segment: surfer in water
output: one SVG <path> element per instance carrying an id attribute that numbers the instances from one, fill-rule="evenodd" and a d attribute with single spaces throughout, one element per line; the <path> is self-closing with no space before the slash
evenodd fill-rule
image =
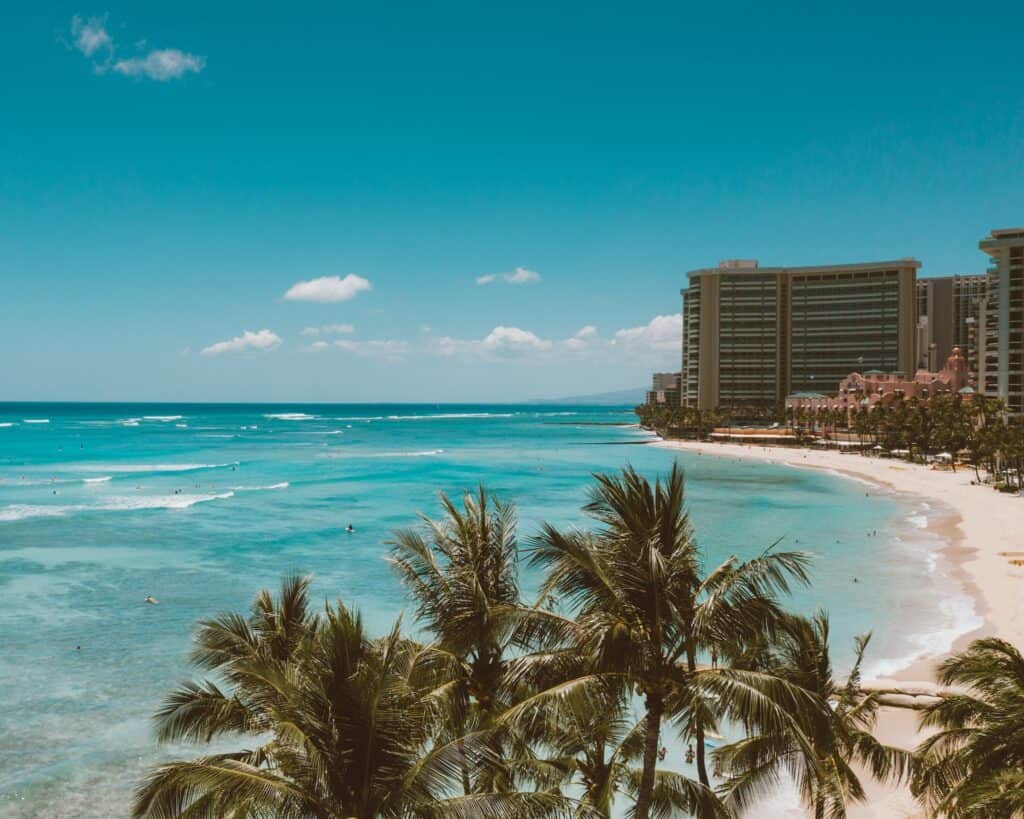
<path id="1" fill-rule="evenodd" d="M 159 603 L 159 601 L 149 594 L 145 599 L 145 603 L 149 604 L 154 605 Z"/>
<path id="2" fill-rule="evenodd" d="M 346 528 L 346 532 L 350 533 L 354 533 L 356 531 L 355 530 L 354 526 L 350 523 Z"/>

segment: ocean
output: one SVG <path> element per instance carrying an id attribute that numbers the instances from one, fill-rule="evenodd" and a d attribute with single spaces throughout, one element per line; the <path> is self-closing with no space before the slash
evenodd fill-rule
<path id="1" fill-rule="evenodd" d="M 593 473 L 617 470 L 628 463 L 653 477 L 678 460 L 686 470 L 689 507 L 709 566 L 733 554 L 750 557 L 781 537 L 783 547 L 814 552 L 813 587 L 794 594 L 790 606 L 805 613 L 824 606 L 831 612 L 835 655 L 848 661 L 853 634 L 874 631 L 868 664 L 876 671 L 894 670 L 922 652 L 944 650 L 972 619 L 971 604 L 951 577 L 930 524 L 943 510 L 824 472 L 652 448 L 627 407 L 380 405 L 0 404 L 0 815 L 7 817 L 126 817 L 133 788 L 150 764 L 185 751 L 155 746 L 149 718 L 169 689 L 192 673 L 186 661 L 194 622 L 222 610 L 245 610 L 260 587 L 275 588 L 284 572 L 299 571 L 315 575 L 314 597 L 357 604 L 371 628 L 383 632 L 406 605 L 384 558 L 391 533 L 416 522 L 417 513 L 439 514 L 438 491 L 458 494 L 481 483 L 518 508 L 522 543 L 545 521 L 586 526 L 581 508 Z M 524 589 L 536 589 L 538 578 L 523 570 Z"/>

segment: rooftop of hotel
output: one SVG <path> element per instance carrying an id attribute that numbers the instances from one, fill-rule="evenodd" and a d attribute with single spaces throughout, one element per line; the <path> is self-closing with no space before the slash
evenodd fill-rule
<path id="1" fill-rule="evenodd" d="M 744 274 L 777 273 L 812 274 L 817 273 L 868 272 L 884 269 L 904 269 L 911 267 L 916 270 L 921 267 L 921 262 L 911 256 L 898 259 L 827 265 L 761 267 L 757 259 L 729 259 L 721 261 L 716 267 L 694 269 L 688 272 L 687 277 L 709 274 Z"/>
<path id="2" fill-rule="evenodd" d="M 996 239 L 1009 238 L 1024 238 L 1024 227 L 1017 227 L 1013 228 L 995 229 L 991 231 L 991 237 Z"/>
<path id="3" fill-rule="evenodd" d="M 1015 228 L 993 229 L 989 236 L 979 242 L 980 249 L 986 252 L 993 252 L 998 253 L 999 249 L 1004 248 L 1011 244 L 1016 244 L 1024 240 L 1024 227 L 1013 227 Z"/>

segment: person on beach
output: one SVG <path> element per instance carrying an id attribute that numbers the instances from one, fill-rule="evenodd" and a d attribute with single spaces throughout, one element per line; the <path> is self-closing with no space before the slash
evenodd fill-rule
<path id="1" fill-rule="evenodd" d="M 685 761 L 687 765 L 693 764 L 694 758 L 694 752 L 692 744 L 688 745 L 685 756 Z"/>

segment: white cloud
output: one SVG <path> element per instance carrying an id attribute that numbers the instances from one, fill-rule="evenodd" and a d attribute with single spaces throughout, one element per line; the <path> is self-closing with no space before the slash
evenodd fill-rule
<path id="1" fill-rule="evenodd" d="M 389 360 L 398 360 L 411 350 L 410 346 L 407 341 L 391 339 L 358 341 L 360 340 L 339 339 L 333 342 L 336 347 L 360 356 L 382 358 Z"/>
<path id="2" fill-rule="evenodd" d="M 71 21 L 72 46 L 88 58 L 103 57 L 102 61 L 93 63 L 94 70 L 101 75 L 110 71 L 127 76 L 144 77 L 161 82 L 179 78 L 189 73 L 199 73 L 205 68 L 206 58 L 176 48 L 154 49 L 141 56 L 115 59 L 116 44 L 106 28 L 106 17 L 85 20 L 76 14 Z M 145 48 L 145 39 L 136 42 L 136 48 Z"/>
<path id="3" fill-rule="evenodd" d="M 552 346 L 552 342 L 539 337 L 533 332 L 514 327 L 497 326 L 483 339 L 482 344 L 483 349 L 492 352 L 509 353 L 549 350 Z"/>
<path id="4" fill-rule="evenodd" d="M 305 281 L 297 282 L 284 294 L 284 298 L 290 300 L 325 302 L 338 302 L 350 300 L 363 291 L 372 290 L 372 284 L 365 278 L 352 274 L 348 274 L 343 278 L 336 276 L 327 276 Z"/>
<path id="5" fill-rule="evenodd" d="M 310 344 L 307 350 L 313 352 L 319 352 L 327 349 L 329 346 L 328 342 L 322 340 L 318 340 Z"/>
<path id="6" fill-rule="evenodd" d="M 681 350 L 682 328 L 682 318 L 681 314 L 655 316 L 647 325 L 617 330 L 612 340 L 612 344 L 630 351 L 677 351 Z"/>
<path id="7" fill-rule="evenodd" d="M 397 360 L 409 355 L 459 356 L 493 361 L 534 356 L 549 361 L 590 359 L 623 362 L 649 362 L 651 367 L 659 367 L 667 352 L 678 356 L 681 342 L 681 315 L 658 315 L 645 325 L 620 329 L 610 337 L 602 337 L 596 326 L 587 323 L 568 337 L 545 338 L 532 331 L 515 326 L 498 325 L 483 337 L 469 339 L 450 336 L 433 336 L 424 327 L 414 340 L 392 339 L 366 340 L 339 338 L 330 343 L 337 348 L 359 356 Z M 307 327 L 303 334 L 309 336 L 321 336 L 349 325 L 327 325 L 319 327 Z M 319 339 L 311 345 L 311 349 L 322 350 L 329 343 Z"/>
<path id="8" fill-rule="evenodd" d="M 355 332 L 355 327 L 351 324 L 343 323 L 341 324 L 335 324 L 325 325 L 318 327 L 311 326 L 305 328 L 301 331 L 301 335 L 309 337 L 315 337 L 321 334 L 327 335 L 336 334 L 351 334 Z"/>
<path id="9" fill-rule="evenodd" d="M 537 282 L 541 280 L 541 276 L 537 272 L 521 267 L 516 267 L 514 271 L 505 273 L 484 274 L 476 278 L 477 285 L 486 285 L 499 280 L 515 285 Z"/>
<path id="10" fill-rule="evenodd" d="M 242 335 L 228 340 L 215 343 L 203 349 L 201 355 L 208 356 L 231 352 L 239 352 L 247 350 L 260 350 L 264 351 L 274 349 L 282 344 L 282 339 L 275 333 L 267 329 L 256 332 L 246 330 Z"/>
<path id="11" fill-rule="evenodd" d="M 86 21 L 77 15 L 72 18 L 71 29 L 74 47 L 87 57 L 91 56 L 101 49 L 112 50 L 113 42 L 105 28 L 105 18 L 91 18 Z"/>
<path id="12" fill-rule="evenodd" d="M 433 341 L 429 350 L 440 355 L 449 356 L 460 354 L 476 355 L 486 357 L 494 355 L 504 356 L 551 350 L 554 342 L 541 338 L 531 331 L 515 327 L 497 326 L 481 340 L 469 340 L 444 336 Z"/>
<path id="13" fill-rule="evenodd" d="M 586 349 L 598 340 L 598 332 L 596 327 L 592 325 L 586 325 L 564 342 L 565 346 L 569 349 L 575 351 L 581 351 Z"/>
<path id="14" fill-rule="evenodd" d="M 188 73 L 200 73 L 205 66 L 205 58 L 176 49 L 159 49 L 151 51 L 143 57 L 117 60 L 112 67 L 115 72 L 128 76 L 144 76 L 157 81 L 166 81 L 179 78 Z"/>

